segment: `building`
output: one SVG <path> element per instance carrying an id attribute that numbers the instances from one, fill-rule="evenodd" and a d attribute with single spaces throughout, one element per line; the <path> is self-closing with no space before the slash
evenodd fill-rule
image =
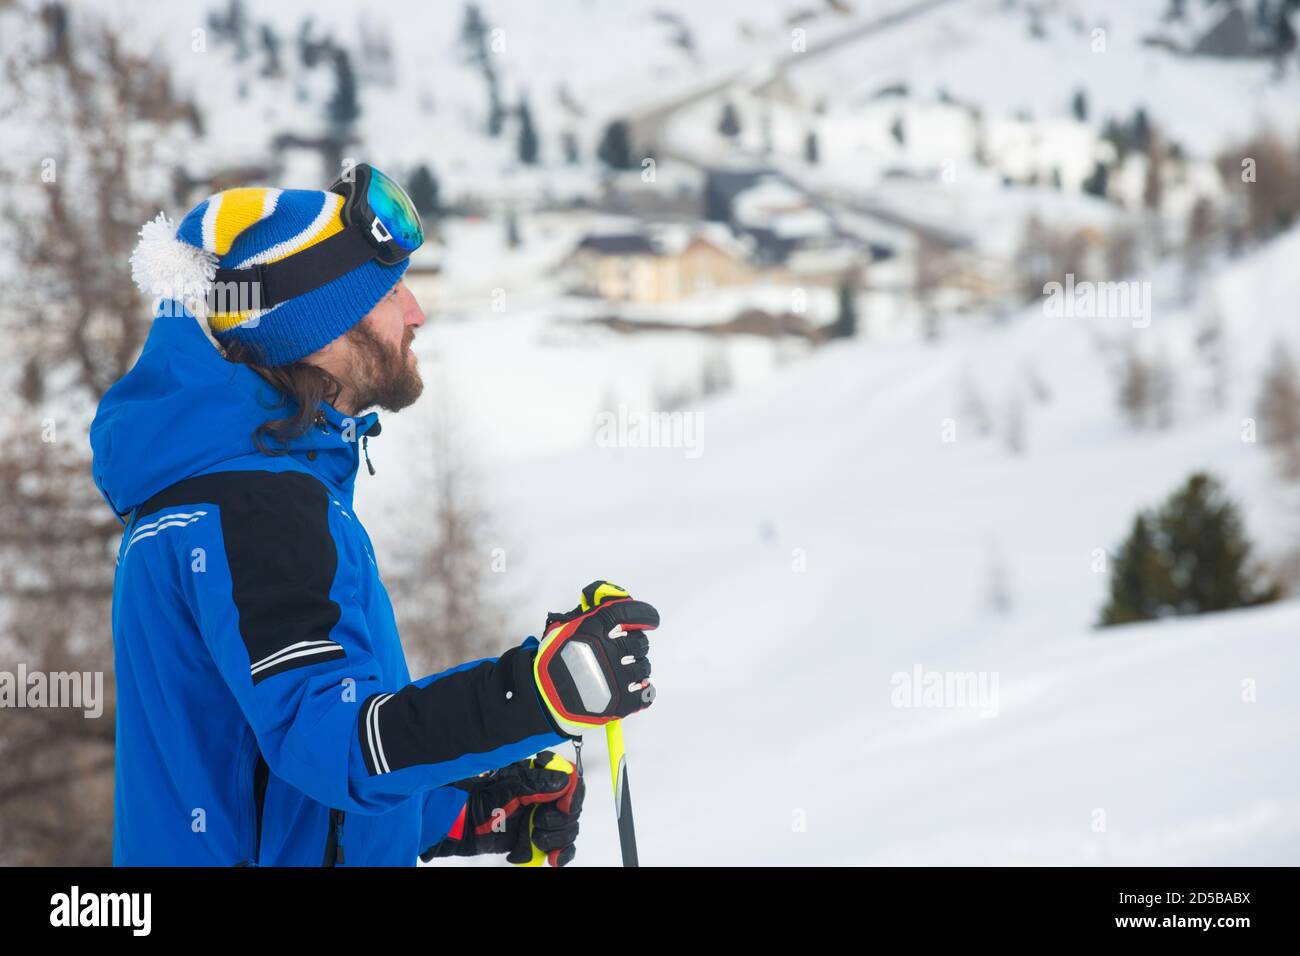
<path id="1" fill-rule="evenodd" d="M 635 226 L 619 232 L 587 234 L 559 266 L 570 292 L 621 302 L 648 303 L 674 302 L 713 288 L 750 285 L 758 278 L 747 247 L 723 227 L 708 224 L 692 225 L 675 224 Z"/>

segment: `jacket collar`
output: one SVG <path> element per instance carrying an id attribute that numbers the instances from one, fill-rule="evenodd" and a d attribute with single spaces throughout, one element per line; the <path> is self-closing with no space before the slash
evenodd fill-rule
<path id="1" fill-rule="evenodd" d="M 317 475 L 329 485 L 350 505 L 353 497 L 355 481 L 362 457 L 362 445 L 367 439 L 380 434 L 381 428 L 376 411 L 354 416 L 346 415 L 327 403 L 322 403 L 317 413 L 315 423 L 301 436 L 289 443 L 287 453 L 297 462 Z"/>

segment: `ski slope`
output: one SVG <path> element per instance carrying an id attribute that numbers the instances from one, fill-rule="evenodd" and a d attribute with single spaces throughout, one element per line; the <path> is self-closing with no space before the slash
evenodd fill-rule
<path id="1" fill-rule="evenodd" d="M 664 618 L 652 655 L 660 698 L 625 731 L 644 864 L 1271 864 L 1300 862 L 1300 701 L 1290 689 L 1300 677 L 1300 603 L 1094 632 L 1107 578 L 1093 569 L 1095 549 L 1115 550 L 1138 508 L 1156 504 L 1194 469 L 1212 469 L 1244 504 L 1249 532 L 1265 556 L 1282 556 L 1295 540 L 1294 491 L 1279 483 L 1264 448 L 1241 441 L 1241 419 L 1252 412 L 1261 366 L 1280 335 L 1295 338 L 1297 232 L 1218 272 L 1199 301 L 1219 301 L 1227 347 L 1226 401 L 1214 408 L 1194 342 L 1204 309 L 1180 307 L 1173 274 L 1154 274 L 1154 318 L 1147 329 L 1120 319 L 1051 319 L 1035 308 L 1002 325 L 952 330 L 941 342 L 856 340 L 777 367 L 731 393 L 696 404 L 700 455 L 678 448 L 599 448 L 592 439 L 596 411 L 610 386 L 652 375 L 655 365 L 690 356 L 651 336 L 634 337 L 612 352 L 580 343 L 542 345 L 535 314 L 425 327 L 416 343 L 444 401 L 452 401 L 484 478 L 479 490 L 493 518 L 492 541 L 509 559 L 500 583 L 519 634 L 534 633 L 546 610 L 571 607 L 582 584 L 607 576 L 657 604 Z M 1175 422 L 1167 431 L 1133 431 L 1121 420 L 1101 340 L 1167 355 L 1178 371 Z M 380 520 L 384 502 L 410 503 L 420 488 L 403 486 L 402 451 L 428 422 L 428 396 L 410 412 L 386 419 L 384 437 L 372 444 L 381 476 L 361 483 L 359 503 L 381 547 L 408 530 L 401 510 Z M 916 669 L 996 675 L 996 694 L 981 708 L 894 707 L 894 676 Z M 617 864 L 618 848 L 600 738 L 587 738 L 591 794 L 578 863 Z M 1005 406 L 1024 403 L 1025 451 L 1015 455 L 1003 444 Z M 962 404 L 971 381 L 989 404 L 993 434 L 979 436 Z M 1050 400 L 1028 395 L 1026 368 L 1048 386 Z M 997 574 L 1009 608 L 994 610 L 989 580 Z M 942 441 L 944 419 L 952 419 L 957 441 Z M 511 434 L 528 455 L 511 454 Z"/>

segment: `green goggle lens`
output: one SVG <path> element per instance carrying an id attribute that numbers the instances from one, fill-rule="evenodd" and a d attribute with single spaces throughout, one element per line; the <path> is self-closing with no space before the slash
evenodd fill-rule
<path id="1" fill-rule="evenodd" d="M 366 199 L 372 213 L 389 233 L 396 244 L 408 253 L 420 247 L 424 239 L 419 214 L 404 189 L 386 175 L 371 167 Z"/>

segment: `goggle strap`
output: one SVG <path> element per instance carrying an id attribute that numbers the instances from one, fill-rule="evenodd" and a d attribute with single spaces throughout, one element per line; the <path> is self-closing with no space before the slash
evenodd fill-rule
<path id="1" fill-rule="evenodd" d="M 355 229 L 345 229 L 332 236 L 284 259 L 271 264 L 261 264 L 241 269 L 217 269 L 214 279 L 214 291 L 209 296 L 209 306 L 214 303 L 216 287 L 234 283 L 225 296 L 228 303 L 249 302 L 246 283 L 255 283 L 258 289 L 257 308 L 265 309 L 317 289 L 375 258 L 377 249 Z"/>

